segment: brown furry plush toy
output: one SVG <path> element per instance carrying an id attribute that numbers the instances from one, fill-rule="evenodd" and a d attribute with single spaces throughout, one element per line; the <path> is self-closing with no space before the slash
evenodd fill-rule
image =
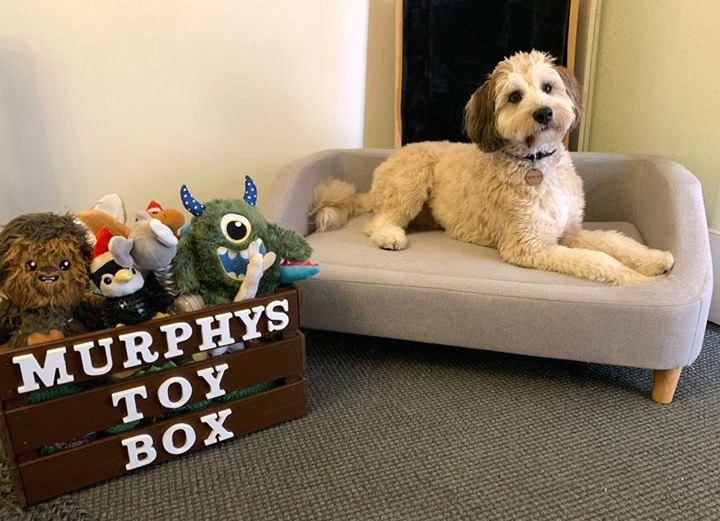
<path id="1" fill-rule="evenodd" d="M 87 302 L 85 298 L 89 282 L 89 262 L 91 251 L 84 228 L 73 220 L 73 216 L 48 213 L 35 213 L 18 217 L 9 222 L 0 232 L 0 344 L 8 343 L 9 347 L 19 347 L 74 335 L 88 330 L 82 319 Z"/>

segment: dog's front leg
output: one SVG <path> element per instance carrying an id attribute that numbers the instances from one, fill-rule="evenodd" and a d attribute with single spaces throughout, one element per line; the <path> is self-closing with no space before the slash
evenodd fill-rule
<path id="1" fill-rule="evenodd" d="M 524 267 L 547 270 L 574 276 L 594 281 L 610 283 L 614 285 L 633 285 L 650 281 L 652 278 L 644 275 L 625 265 L 607 253 L 588 249 L 572 248 L 561 245 L 552 245 L 540 248 L 528 248 L 517 245 L 513 247 L 498 248 L 502 258 L 509 263 Z"/>
<path id="2" fill-rule="evenodd" d="M 625 265 L 642 274 L 650 277 L 660 275 L 669 271 L 675 262 L 670 252 L 652 249 L 616 231 L 608 230 L 588 230 L 580 229 L 568 233 L 560 239 L 560 243 L 573 248 L 582 248 L 604 252 L 615 258 Z"/>

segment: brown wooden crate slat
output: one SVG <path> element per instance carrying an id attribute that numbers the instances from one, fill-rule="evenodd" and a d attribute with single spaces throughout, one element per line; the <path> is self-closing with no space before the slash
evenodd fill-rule
<path id="1" fill-rule="evenodd" d="M 283 287 L 270 296 L 155 320 L 134 326 L 102 331 L 0 354 L 0 428 L 17 495 L 21 504 L 28 505 L 117 476 L 132 472 L 135 468 L 156 463 L 206 447 L 205 440 L 225 441 L 305 414 L 307 406 L 307 388 L 304 376 L 305 352 L 304 337 L 299 330 L 299 291 L 293 287 Z M 172 354 L 171 360 L 184 360 L 201 350 L 201 343 L 229 334 L 237 341 L 257 329 L 259 337 L 247 342 L 244 350 L 117 382 L 107 378 L 113 373 L 124 370 L 123 364 L 131 358 L 130 350 L 121 338 L 152 338 L 151 342 L 133 365 L 134 370 L 165 362 L 165 353 Z M 75 382 L 98 383 L 76 393 L 31 404 L 24 399 L 31 393 L 19 391 L 37 387 L 41 393 L 58 384 L 59 371 L 45 361 L 49 350 L 63 350 L 62 367 Z M 123 419 L 142 414 L 142 420 L 137 427 L 119 434 L 104 434 L 94 441 L 43 456 L 39 449 L 123 424 Z M 255 394 L 232 400 L 230 393 L 273 382 L 274 387 L 255 389 Z M 170 332 L 181 323 L 187 324 L 176 330 L 182 337 L 173 350 Z M 142 444 L 151 444 L 157 456 L 138 464 L 146 455 Z M 92 355 L 92 363 L 84 366 L 80 352 L 84 350 Z M 158 353 L 155 362 L 145 360 L 145 353 Z M 107 344 L 111 360 L 108 364 L 103 342 Z M 185 444 L 186 435 L 195 436 L 194 442 Z M 28 370 L 27 360 L 33 360 L 35 369 Z M 205 329 L 201 322 L 207 322 L 214 333 Z M 199 402 L 208 408 L 191 407 Z M 207 403 L 208 394 L 217 400 Z M 23 364 L 27 373 L 23 376 L 21 368 Z M 135 396 L 124 401 L 123 395 Z"/>
<path id="2" fill-rule="evenodd" d="M 227 363 L 229 367 L 222 377 L 222 387 L 228 393 L 294 375 L 302 374 L 302 339 L 299 334 L 294 337 L 267 345 L 253 347 L 243 351 L 180 367 L 170 372 L 161 372 L 97 388 L 45 402 L 6 411 L 6 422 L 11 431 L 16 454 L 54 443 L 74 438 L 122 424 L 126 412 L 124 407 L 113 407 L 110 398 L 113 393 L 126 389 L 142 386 L 146 386 L 148 399 L 137 400 L 142 404 L 141 410 L 146 418 L 167 411 L 156 398 L 158 387 L 170 377 L 183 377 L 192 383 L 193 394 L 186 405 L 191 405 L 206 399 L 205 394 L 210 390 L 202 378 L 197 375 L 197 371 Z M 73 418 L 70 423 L 65 418 Z"/>
<path id="3" fill-rule="evenodd" d="M 223 305 L 194 312 L 162 318 L 134 326 L 128 326 L 81 335 L 31 347 L 12 350 L 0 353 L 0 399 L 6 399 L 17 395 L 18 388 L 22 383 L 21 375 L 12 359 L 27 354 L 33 354 L 37 360 L 44 361 L 47 351 L 65 347 L 65 364 L 74 382 L 82 382 L 94 378 L 83 373 L 81 354 L 74 350 L 74 346 L 87 342 L 95 342 L 105 338 L 111 339 L 112 367 L 109 373 L 126 370 L 122 365 L 126 358 L 124 344 L 119 340 L 121 336 L 139 332 L 149 332 L 152 337 L 154 350 L 160 353 L 159 361 L 164 361 L 163 354 L 167 349 L 166 337 L 161 332 L 161 327 L 182 322 L 192 324 L 200 317 L 217 316 L 241 310 L 264 306 L 275 301 L 288 300 L 288 324 L 283 331 L 284 335 L 299 328 L 298 301 L 298 290 L 285 288 L 271 295 L 238 303 Z M 201 335 L 196 327 L 191 336 L 182 342 L 181 348 L 187 356 L 200 351 Z M 229 329 L 232 336 L 239 342 L 248 330 L 238 317 L 229 320 Z M 259 333 L 265 338 L 271 335 L 267 327 L 268 321 L 260 321 Z M 134 368 L 139 369 L 152 364 L 144 363 Z M 102 365 L 105 360 L 94 360 L 97 365 Z M 91 353 L 99 353 L 100 349 L 94 349 Z"/>
<path id="4" fill-rule="evenodd" d="M 58 453 L 39 460 L 20 465 L 20 470 L 23 480 L 28 503 L 32 504 L 103 480 L 122 475 L 128 472 L 125 468 L 127 458 L 126 449 L 121 444 L 122 439 L 141 434 L 149 434 L 153 439 L 153 447 L 158 452 L 153 464 L 172 459 L 171 455 L 163 450 L 161 438 L 168 427 L 178 423 L 178 418 L 161 422 L 146 428 L 121 435 L 117 435 Z M 305 380 L 205 410 L 183 416 L 181 421 L 191 426 L 198 435 L 189 453 L 205 448 L 204 439 L 210 431 L 198 418 L 216 411 L 231 408 L 233 412 L 225 423 L 226 427 L 237 437 L 295 418 L 303 414 L 306 406 Z"/>

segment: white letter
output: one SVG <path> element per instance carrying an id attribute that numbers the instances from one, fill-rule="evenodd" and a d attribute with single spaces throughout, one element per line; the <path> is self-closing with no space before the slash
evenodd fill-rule
<path id="1" fill-rule="evenodd" d="M 74 345 L 73 349 L 81 355 L 83 370 L 87 376 L 99 376 L 108 373 L 112 368 L 112 357 L 110 349 L 112 342 L 112 338 L 103 338 L 98 340 L 98 344 L 104 348 L 105 364 L 101 367 L 97 368 L 93 365 L 90 351 L 96 344 L 92 341 L 75 345 Z"/>
<path id="2" fill-rule="evenodd" d="M 204 444 L 207 446 L 232 438 L 234 434 L 223 427 L 223 423 L 232 412 L 230 408 L 219 411 L 218 413 L 213 413 L 200 418 L 201 422 L 207 424 L 212 430 L 209 436 L 204 440 Z"/>
<path id="3" fill-rule="evenodd" d="M 274 301 L 268 304 L 266 311 L 267 317 L 270 322 L 268 325 L 268 329 L 270 332 L 283 330 L 289 323 L 289 318 L 287 314 L 289 307 L 288 300 L 285 299 L 281 301 Z M 274 308 L 279 306 L 287 313 L 276 312 Z M 272 321 L 278 321 L 277 324 Z"/>
<path id="4" fill-rule="evenodd" d="M 153 446 L 153 441 L 151 436 L 146 434 L 141 434 L 122 440 L 121 444 L 127 448 L 128 452 L 128 457 L 129 463 L 124 467 L 129 471 L 150 464 L 155 460 L 157 453 Z M 142 459 L 138 457 L 141 453 L 146 456 Z"/>
<path id="5" fill-rule="evenodd" d="M 172 409 L 178 408 L 186 404 L 189 400 L 192 394 L 192 387 L 189 381 L 182 377 L 173 377 L 164 381 L 160 386 L 158 390 L 158 397 L 160 402 L 164 407 Z M 169 396 L 169 387 L 175 383 L 179 384 L 181 388 L 181 397 L 176 401 L 171 400 Z"/>
<path id="6" fill-rule="evenodd" d="M 46 352 L 44 365 L 41 367 L 33 354 L 28 354 L 16 356 L 12 359 L 13 363 L 20 366 L 23 384 L 17 388 L 18 393 L 24 393 L 38 390 L 40 387 L 36 377 L 39 378 L 46 387 L 67 383 L 74 381 L 74 377 L 67 372 L 64 356 L 66 352 L 66 347 L 51 349 Z"/>
<path id="7" fill-rule="evenodd" d="M 227 363 L 216 366 L 203 369 L 196 371 L 197 375 L 202 377 L 207 383 L 210 388 L 210 392 L 205 395 L 207 399 L 211 399 L 225 395 L 225 391 L 220 384 L 225 372 L 229 367 Z M 217 370 L 217 377 L 213 374 Z"/>
<path id="8" fill-rule="evenodd" d="M 164 325 L 159 328 L 161 332 L 166 334 L 168 349 L 164 356 L 167 359 L 183 355 L 184 354 L 182 350 L 178 348 L 178 344 L 187 340 L 192 336 L 192 327 L 188 324 L 184 322 L 179 322 L 177 323 Z"/>
<path id="9" fill-rule="evenodd" d="M 233 313 L 225 313 L 210 317 L 203 317 L 195 320 L 196 324 L 201 325 L 203 343 L 199 346 L 199 350 L 203 351 L 235 343 L 235 339 L 230 336 L 229 323 L 229 319 L 233 317 Z M 219 327 L 213 330 L 212 324 L 216 319 L 219 323 Z M 213 338 L 218 335 L 221 337 L 218 343 L 213 342 Z"/>
<path id="10" fill-rule="evenodd" d="M 167 452 L 174 455 L 178 455 L 183 453 L 190 449 L 196 440 L 196 436 L 193 428 L 189 424 L 183 423 L 179 423 L 170 427 L 163 435 L 162 442 L 164 447 Z M 176 447 L 173 442 L 173 434 L 179 430 L 182 430 L 185 434 L 185 443 L 179 447 Z"/>
<path id="11" fill-rule="evenodd" d="M 117 407 L 121 400 L 124 400 L 127 414 L 123 419 L 123 423 L 126 423 L 142 419 L 143 417 L 143 413 L 139 412 L 137 406 L 136 397 L 139 396 L 145 399 L 147 398 L 147 390 L 145 386 L 139 386 L 120 391 L 115 392 L 111 394 L 113 406 Z"/>
<path id="12" fill-rule="evenodd" d="M 246 326 L 246 334 L 242 336 L 243 341 L 261 337 L 261 334 L 257 330 L 257 326 L 264 310 L 264 306 L 259 306 L 251 309 L 252 310 L 245 309 L 234 312 L 234 315 L 240 318 Z M 254 317 L 250 317 L 251 310 L 254 314 Z"/>
<path id="13" fill-rule="evenodd" d="M 124 343 L 128 360 L 122 366 L 128 368 L 142 365 L 143 360 L 146 363 L 152 363 L 158 360 L 159 356 L 158 352 L 151 352 L 148 348 L 152 346 L 152 337 L 147 331 L 136 331 L 136 332 L 119 335 L 118 339 Z M 139 353 L 142 357 L 142 362 L 138 357 Z"/>

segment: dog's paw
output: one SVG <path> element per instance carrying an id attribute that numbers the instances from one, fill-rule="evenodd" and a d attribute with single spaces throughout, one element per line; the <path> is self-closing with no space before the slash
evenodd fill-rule
<path id="1" fill-rule="evenodd" d="M 635 270 L 644 275 L 651 277 L 661 275 L 669 272 L 672 268 L 674 264 L 674 256 L 669 252 L 653 249 L 648 249 L 643 255 L 642 261 L 636 266 L 634 266 Z"/>
<path id="2" fill-rule="evenodd" d="M 369 235 L 374 244 L 383 249 L 390 250 L 401 250 L 406 248 L 408 243 L 407 237 L 404 230 L 400 227 L 396 226 L 384 226 L 380 228 L 375 228 Z"/>
<path id="3" fill-rule="evenodd" d="M 617 286 L 629 286 L 647 283 L 653 280 L 653 277 L 642 274 L 632 269 L 628 268 L 627 269 L 617 272 L 613 278 L 612 283 Z"/>

